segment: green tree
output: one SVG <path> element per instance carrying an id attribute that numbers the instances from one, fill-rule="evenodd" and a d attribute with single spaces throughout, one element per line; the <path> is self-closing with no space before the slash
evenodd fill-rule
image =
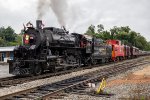
<path id="1" fill-rule="evenodd" d="M 104 26 L 102 24 L 98 24 L 100 25 L 97 25 L 98 30 L 96 31 L 99 33 L 103 32 L 104 30 Z"/>
<path id="2" fill-rule="evenodd" d="M 0 46 L 4 46 L 5 42 L 2 38 L 1 36 L 0 38 Z"/>
<path id="3" fill-rule="evenodd" d="M 88 28 L 88 29 L 85 34 L 87 35 L 94 36 L 95 34 L 95 26 L 94 25 L 90 25 Z"/>
<path id="4" fill-rule="evenodd" d="M 124 26 L 126 27 L 121 27 L 121 31 L 123 31 L 127 33 L 128 33 L 132 30 L 128 27 L 130 26 Z"/>
<path id="5" fill-rule="evenodd" d="M 105 32 L 104 27 L 102 24 L 98 24 L 100 25 L 97 25 L 97 31 L 98 33 L 95 32 L 95 26 L 93 25 L 89 26 L 88 30 L 86 32 L 87 35 L 96 36 L 94 37 L 100 38 L 104 40 L 112 39 L 116 39 L 121 40 L 123 44 L 135 46 L 141 49 L 142 50 L 150 50 L 150 42 L 147 42 L 145 38 L 138 33 L 132 30 L 131 29 L 129 26 L 123 26 L 119 27 L 115 26 L 111 29 L 109 30 L 111 31 L 106 31 Z"/>
<path id="6" fill-rule="evenodd" d="M 116 26 L 114 26 L 111 30 L 110 28 L 111 35 L 111 39 L 115 39 L 115 35 L 118 34 L 119 28 Z"/>
<path id="7" fill-rule="evenodd" d="M 13 46 L 21 44 L 20 42 L 21 42 L 20 36 L 19 36 L 15 33 L 14 29 L 12 29 L 9 25 L 7 28 L 3 27 L 0 27 L 0 46 Z"/>
<path id="8" fill-rule="evenodd" d="M 0 30 L 0 37 L 1 37 L 7 41 L 10 42 L 15 40 L 16 35 L 13 29 L 9 26 L 7 28 L 1 27 Z"/>

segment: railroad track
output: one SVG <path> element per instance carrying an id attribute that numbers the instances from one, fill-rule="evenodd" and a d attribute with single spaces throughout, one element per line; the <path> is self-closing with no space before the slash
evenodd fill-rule
<path id="1" fill-rule="evenodd" d="M 5 78 L 1 78 L 0 81 L 0 88 L 14 86 L 18 84 L 20 84 L 28 82 L 37 80 L 47 78 L 54 76 L 57 76 L 73 72 L 75 72 L 91 68 L 100 66 L 105 65 L 106 65 L 106 62 L 105 64 L 96 65 L 92 66 L 88 66 L 75 69 L 65 70 L 67 71 L 62 71 L 55 73 L 47 73 L 39 76 L 35 76 L 29 77 L 31 76 L 26 77 L 28 76 L 24 77 L 18 77 L 14 76 Z M 109 64 L 111 68 L 111 66 L 114 66 L 110 64 L 122 65 L 117 63 L 111 62 L 111 63 L 107 63 L 108 66 Z M 144 58 L 140 58 L 141 60 Z"/>
<path id="2" fill-rule="evenodd" d="M 31 76 L 33 77 L 29 76 L 19 77 L 15 76 L 3 78 L 0 79 L 0 88 L 4 87 L 8 87 L 13 86 L 15 85 L 24 83 L 37 80 L 47 78 L 54 76 L 57 76 L 69 73 L 74 72 L 85 69 L 86 68 L 78 68 L 80 69 L 76 69 L 70 70 L 62 71 L 55 73 L 48 73 L 38 76 Z"/>
<path id="3" fill-rule="evenodd" d="M 48 73 L 48 72 L 42 75 L 38 76 L 34 76 L 30 77 L 32 76 L 28 76 L 20 77 L 14 76 L 3 78 L 0 79 L 0 88 L 5 87 L 15 86 L 15 85 L 24 83 L 37 80 L 47 78 L 54 76 L 56 76 L 63 75 L 68 73 L 75 72 L 86 69 L 91 68 L 93 67 L 89 66 L 85 66 L 87 67 L 76 68 L 64 71 L 60 71 L 55 73 Z M 105 64 L 101 64 L 99 65 L 92 66 L 94 67 L 101 66 Z M 111 62 L 110 64 L 114 63 L 115 62 Z M 109 63 L 106 64 L 109 65 Z"/>
<path id="4" fill-rule="evenodd" d="M 75 93 L 76 94 L 80 94 L 97 95 L 86 90 L 89 88 L 87 84 L 90 83 L 98 83 L 102 80 L 101 79 L 105 77 L 106 78 L 118 73 L 125 72 L 123 71 L 129 70 L 129 69 L 134 67 L 143 65 L 148 64 L 150 63 L 150 61 L 143 61 L 140 59 L 137 60 L 132 61 L 134 62 L 127 62 L 119 65 L 115 65 L 108 68 L 104 68 L 100 70 L 88 73 L 88 74 L 83 75 L 75 77 L 61 81 L 54 83 L 41 86 L 40 86 L 33 88 L 22 91 L 21 91 L 11 94 L 1 97 L 0 96 L 0 100 L 22 100 L 27 99 L 40 100 L 44 100 L 59 99 L 64 98 L 69 94 Z"/>

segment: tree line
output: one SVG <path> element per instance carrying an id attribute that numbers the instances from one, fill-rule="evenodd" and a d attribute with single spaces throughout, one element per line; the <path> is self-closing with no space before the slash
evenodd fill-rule
<path id="1" fill-rule="evenodd" d="M 100 24 L 96 26 L 92 25 L 90 25 L 85 33 L 87 35 L 94 36 L 94 37 L 103 39 L 104 41 L 107 40 L 112 39 L 116 39 L 121 40 L 123 44 L 128 45 L 132 45 L 137 47 L 142 50 L 146 50 L 146 51 L 150 50 L 150 42 L 147 42 L 145 38 L 146 37 L 144 37 L 139 33 L 132 30 L 131 29 L 129 26 L 123 26 L 119 27 L 115 26 L 111 29 L 109 30 L 105 30 L 103 25 L 101 24 Z M 9 26 L 8 27 L 4 28 L 6 27 L 0 27 L 0 44 L 1 48 L 3 46 L 12 46 L 21 45 L 22 43 L 22 36 L 20 34 L 16 34 L 13 28 Z"/>
<path id="2" fill-rule="evenodd" d="M 0 45 L 1 47 L 8 46 L 13 46 L 20 45 L 22 40 L 22 39 L 21 35 L 15 33 L 14 29 L 12 27 L 8 26 L 7 28 L 3 27 L 0 27 Z"/>
<path id="3" fill-rule="evenodd" d="M 150 42 L 146 41 L 145 37 L 144 37 L 139 33 L 134 31 L 128 26 L 123 26 L 119 27 L 115 26 L 111 29 L 108 31 L 109 30 L 104 30 L 104 26 L 101 24 L 100 24 L 96 26 L 92 25 L 89 26 L 85 34 L 87 35 L 94 36 L 94 37 L 103 39 L 104 41 L 107 40 L 112 39 L 116 39 L 121 40 L 123 44 L 128 45 L 136 46 L 137 47 L 142 50 L 149 51 L 150 49 Z"/>

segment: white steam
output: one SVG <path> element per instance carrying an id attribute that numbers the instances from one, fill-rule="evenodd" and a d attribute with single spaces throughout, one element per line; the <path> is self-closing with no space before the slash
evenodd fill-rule
<path id="1" fill-rule="evenodd" d="M 39 0 L 38 5 L 37 12 L 38 10 L 38 19 L 42 19 L 42 18 L 45 14 L 45 12 L 46 14 L 48 9 L 50 6 L 52 10 L 55 14 L 57 18 L 57 19 L 61 26 L 66 26 L 66 19 L 68 7 L 67 0 Z"/>

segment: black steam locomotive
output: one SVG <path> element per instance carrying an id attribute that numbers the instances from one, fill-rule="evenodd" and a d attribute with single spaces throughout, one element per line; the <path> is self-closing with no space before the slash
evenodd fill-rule
<path id="1" fill-rule="evenodd" d="M 35 29 L 32 24 L 28 23 L 27 27 L 24 30 L 23 41 L 23 45 L 16 47 L 14 51 L 14 60 L 10 60 L 9 63 L 9 73 L 16 75 L 39 75 L 43 72 L 48 71 L 55 72 L 59 70 L 64 70 L 85 65 L 91 64 L 95 64 L 99 62 L 106 62 L 110 60 L 111 58 L 112 47 L 108 45 L 104 44 L 102 40 L 93 38 L 91 37 L 76 33 L 73 33 L 69 34 L 69 32 L 64 29 L 57 28 L 53 27 L 48 27 L 42 28 L 42 22 L 41 20 L 37 20 L 36 27 Z"/>

